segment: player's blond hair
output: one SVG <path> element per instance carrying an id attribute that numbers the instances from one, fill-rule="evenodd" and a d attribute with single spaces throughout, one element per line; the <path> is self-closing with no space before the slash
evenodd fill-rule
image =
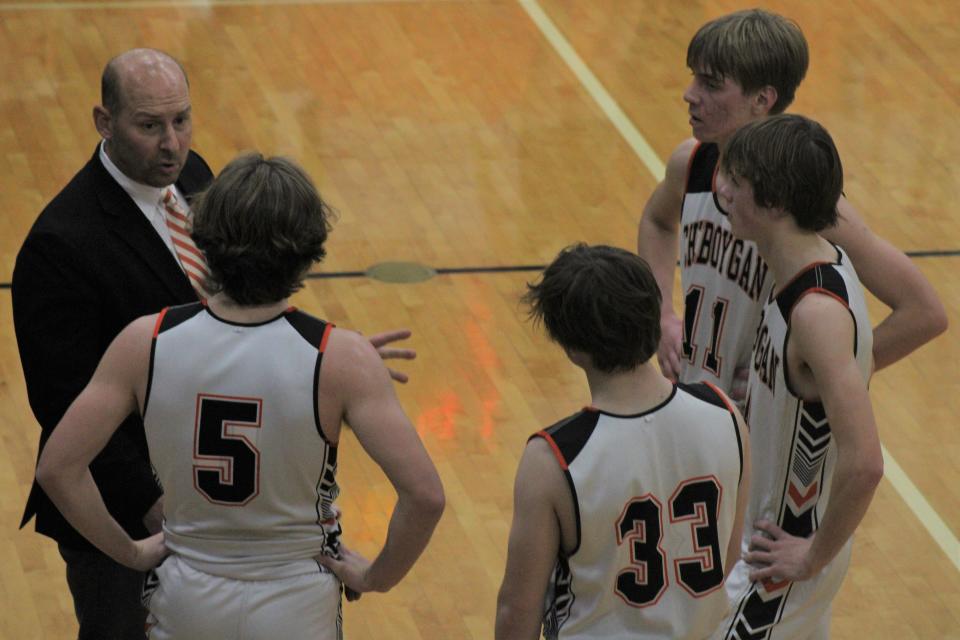
<path id="1" fill-rule="evenodd" d="M 729 77 L 738 83 L 745 94 L 751 94 L 767 86 L 775 87 L 778 98 L 770 110 L 771 115 L 781 113 L 793 102 L 797 88 L 805 76 L 809 63 L 809 54 L 807 42 L 799 26 L 788 18 L 759 9 L 752 9 L 732 13 L 708 22 L 700 28 L 689 43 L 686 64 L 692 71 L 722 78 Z"/>

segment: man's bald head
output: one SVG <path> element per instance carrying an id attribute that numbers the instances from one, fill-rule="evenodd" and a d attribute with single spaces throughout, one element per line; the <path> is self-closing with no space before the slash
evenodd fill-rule
<path id="1" fill-rule="evenodd" d="M 180 78 L 189 87 L 186 71 L 176 59 L 162 51 L 146 48 L 139 48 L 126 51 L 116 56 L 108 62 L 104 69 L 101 80 L 101 105 L 115 116 L 126 106 L 128 91 L 134 90 L 149 78 L 165 76 L 172 82 L 177 82 Z"/>
<path id="2" fill-rule="evenodd" d="M 179 63 L 169 55 L 153 49 L 134 49 L 118 55 L 106 65 L 102 79 L 103 103 L 93 108 L 94 124 L 104 140 L 104 152 L 122 173 L 137 183 L 161 188 L 175 183 L 187 160 L 192 139 L 191 105 L 186 75 Z"/>

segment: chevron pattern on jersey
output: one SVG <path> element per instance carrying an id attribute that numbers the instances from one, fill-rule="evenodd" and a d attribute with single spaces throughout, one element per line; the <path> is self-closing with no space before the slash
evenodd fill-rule
<path id="1" fill-rule="evenodd" d="M 575 598 L 572 588 L 572 573 L 565 557 L 558 557 L 547 593 L 548 599 L 542 624 L 543 636 L 546 640 L 557 640 L 560 630 L 569 617 Z"/>
<path id="2" fill-rule="evenodd" d="M 792 465 L 792 472 L 800 487 L 808 487 L 812 485 L 819 473 L 831 439 L 830 427 L 821 404 L 810 405 L 803 403 L 800 409 L 800 423 L 794 450 L 794 457 Z"/>
<path id="3" fill-rule="evenodd" d="M 323 472 L 317 486 L 318 497 L 316 505 L 318 523 L 322 525 L 327 533 L 322 554 L 334 557 L 339 557 L 340 547 L 340 538 L 342 531 L 337 512 L 333 509 L 333 505 L 340 492 L 335 478 L 337 466 L 337 448 L 327 444 Z"/>
<path id="4" fill-rule="evenodd" d="M 773 627 L 781 616 L 787 593 L 781 592 L 774 594 L 767 593 L 761 588 L 754 586 L 743 600 L 738 614 L 726 636 L 726 640 L 761 640 L 769 638 Z M 790 583 L 781 583 L 787 585 Z"/>
<path id="5" fill-rule="evenodd" d="M 821 474 L 827 451 L 832 438 L 829 424 L 822 403 L 800 403 L 799 413 L 786 494 L 784 498 L 784 506 L 781 525 L 792 535 L 807 536 L 815 530 L 813 518 L 815 506 L 819 497 L 820 489 L 818 479 Z"/>

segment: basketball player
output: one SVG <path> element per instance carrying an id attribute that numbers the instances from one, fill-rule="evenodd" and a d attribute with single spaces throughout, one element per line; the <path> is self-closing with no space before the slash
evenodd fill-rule
<path id="1" fill-rule="evenodd" d="M 716 204 L 714 181 L 720 146 L 741 126 L 787 109 L 808 68 L 808 46 L 798 25 L 781 16 L 757 9 L 733 13 L 708 22 L 695 34 L 688 47 L 686 62 L 694 78 L 682 97 L 688 104 L 693 137 L 680 144 L 668 160 L 665 177 L 648 200 L 639 226 L 638 253 L 650 263 L 664 296 L 661 341 L 657 357 L 664 375 L 685 382 L 709 380 L 741 401 L 745 373 L 762 306 L 773 279 L 754 242 L 732 233 L 729 221 Z M 874 364 L 878 370 L 902 358 L 946 329 L 946 313 L 931 285 L 903 253 L 872 232 L 848 201 L 840 196 L 838 224 L 823 230 L 824 236 L 845 249 L 863 277 L 863 284 L 893 311 L 874 329 Z M 682 318 L 677 317 L 672 304 L 673 281 L 678 249 L 684 302 Z"/>
<path id="2" fill-rule="evenodd" d="M 743 546 L 751 549 L 734 568 L 726 588 L 736 604 L 731 618 L 720 631 L 723 638 L 828 638 L 830 605 L 848 567 L 853 533 L 865 513 L 882 475 L 883 461 L 867 388 L 871 370 L 872 332 L 862 289 L 846 252 L 817 233 L 837 223 L 843 176 L 841 162 L 830 135 L 817 123 L 798 115 L 779 115 L 749 124 L 736 132 L 723 149 L 717 181 L 718 204 L 727 212 L 735 236 L 753 241 L 770 270 L 773 291 L 765 300 L 751 360 L 745 412 L 756 454 Z"/>
<path id="3" fill-rule="evenodd" d="M 519 465 L 515 485 L 514 511 L 505 574 L 499 595 L 496 628 L 497 640 L 537 638 L 542 630 L 545 638 L 703 638 L 715 630 L 730 606 L 722 584 L 737 558 L 750 474 L 748 434 L 740 416 L 723 393 L 710 384 L 676 385 L 664 378 L 650 362 L 659 341 L 660 293 L 647 264 L 633 253 L 611 247 L 576 245 L 563 250 L 525 296 L 534 318 L 544 323 L 550 336 L 586 374 L 593 404 L 531 437 Z"/>
<path id="4" fill-rule="evenodd" d="M 171 553 L 156 570 L 148 604 L 149 638 L 339 638 L 341 582 L 319 558 L 341 554 L 344 585 L 357 592 L 388 590 L 404 576 L 426 546 L 443 508 L 443 490 L 433 465 L 396 398 L 387 371 L 372 345 L 356 333 L 337 328 L 291 307 L 287 298 L 300 287 L 310 266 L 324 256 L 330 211 L 302 170 L 288 160 L 254 154 L 234 159 L 194 204 L 193 239 L 208 261 L 210 300 L 179 306 L 134 321 L 112 342 L 90 382 L 65 415 L 42 452 L 37 479 L 74 527 L 112 559 L 138 570 L 150 569 Z M 87 467 L 125 417 L 135 410 L 143 416 L 150 456 L 165 492 L 163 532 L 142 540 L 132 540 L 108 512 Z M 344 420 L 349 421 L 362 447 L 382 468 L 398 493 L 385 547 L 372 564 L 341 545 L 336 500 L 337 445 Z"/>

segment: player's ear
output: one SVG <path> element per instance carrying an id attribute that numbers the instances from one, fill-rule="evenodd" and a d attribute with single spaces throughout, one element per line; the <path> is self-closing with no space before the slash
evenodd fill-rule
<path id="1" fill-rule="evenodd" d="M 778 93 L 775 87 L 771 85 L 766 85 L 757 91 L 753 98 L 752 107 L 755 116 L 763 116 L 769 114 L 771 110 L 777 102 L 778 98 Z"/>

